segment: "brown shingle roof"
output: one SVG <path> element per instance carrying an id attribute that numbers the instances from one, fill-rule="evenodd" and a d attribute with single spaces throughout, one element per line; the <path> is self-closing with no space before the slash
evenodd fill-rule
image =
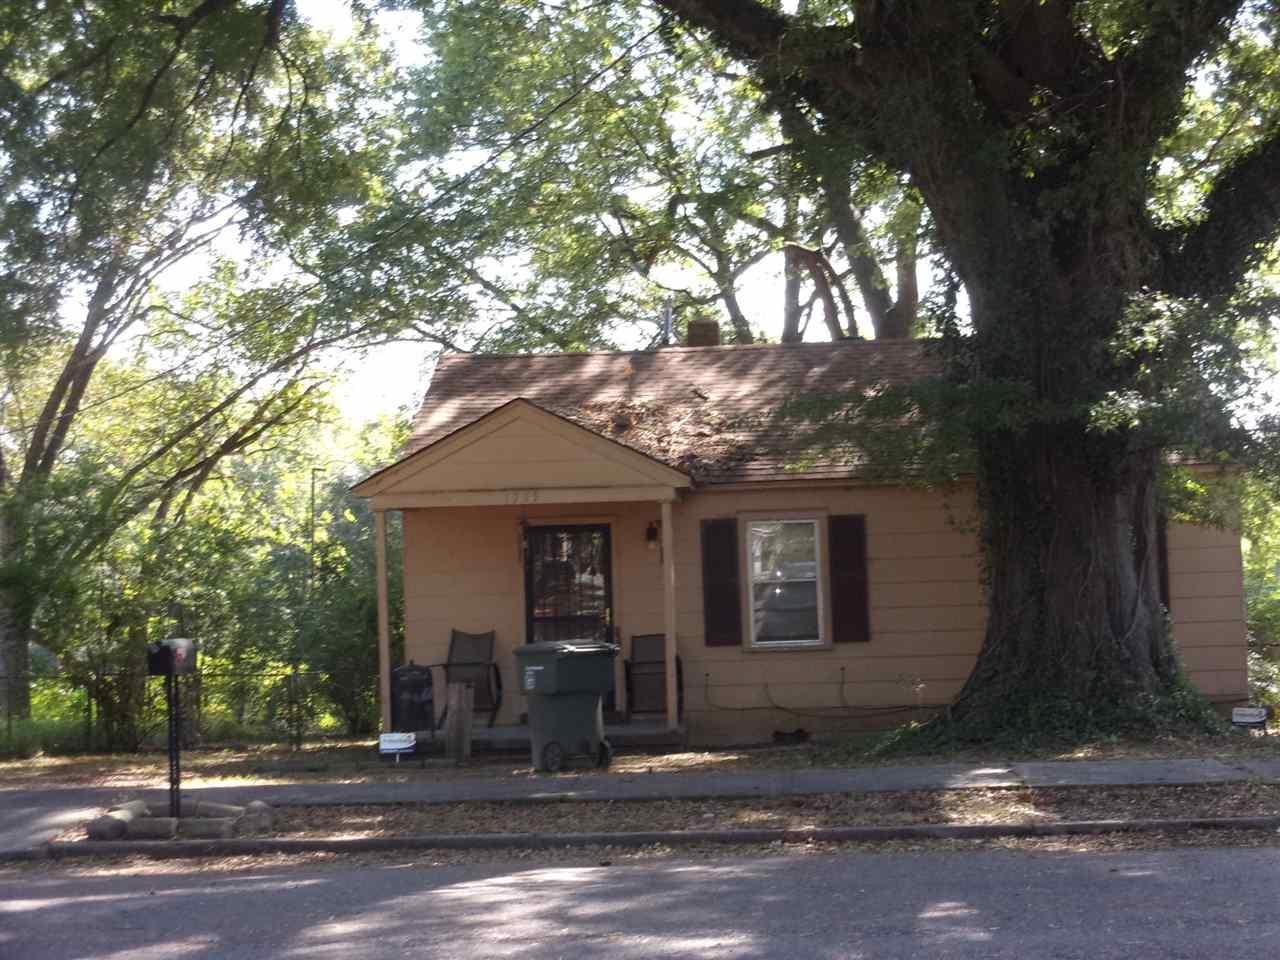
<path id="1" fill-rule="evenodd" d="M 796 396 L 862 392 L 885 386 L 909 384 L 938 370 L 936 352 L 928 341 L 849 341 L 832 343 L 677 348 L 631 352 L 519 355 L 446 355 L 439 360 L 426 397 L 414 421 L 406 453 L 412 453 L 475 420 L 504 403 L 520 396 L 613 440 L 632 447 L 688 473 L 702 484 L 781 479 L 849 477 L 856 471 L 851 460 L 807 454 L 808 440 L 795 422 L 780 422 L 774 416 L 780 405 Z"/>

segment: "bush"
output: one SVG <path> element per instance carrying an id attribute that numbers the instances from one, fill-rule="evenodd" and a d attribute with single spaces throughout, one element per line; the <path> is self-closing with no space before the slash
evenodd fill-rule
<path id="1" fill-rule="evenodd" d="M 39 678 L 31 682 L 31 718 L 24 720 L 6 720 L 0 727 L 0 755 L 12 757 L 27 757 L 43 753 L 62 753 L 83 751 L 90 747 L 87 726 L 87 695 L 83 688 L 58 678 Z"/>

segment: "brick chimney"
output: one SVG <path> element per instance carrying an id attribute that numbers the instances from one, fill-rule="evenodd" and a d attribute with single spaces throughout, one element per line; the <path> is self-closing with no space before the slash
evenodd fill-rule
<path id="1" fill-rule="evenodd" d="M 717 346 L 721 344 L 720 328 L 718 322 L 714 318 L 696 317 L 689 320 L 687 326 L 686 347 Z"/>

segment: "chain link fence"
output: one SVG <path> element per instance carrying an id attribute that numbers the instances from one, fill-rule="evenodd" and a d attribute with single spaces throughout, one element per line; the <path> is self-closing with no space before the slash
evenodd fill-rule
<path id="1" fill-rule="evenodd" d="M 315 670 L 274 667 L 256 670 L 201 669 L 178 678 L 182 706 L 184 747 L 286 743 L 296 747 L 325 738 L 368 735 L 376 725 L 376 678 L 334 677 Z M 163 678 L 118 671 L 80 674 L 63 673 L 14 676 L 0 675 L 0 756 L 17 757 L 38 753 L 125 752 L 162 747 L 167 733 Z M 30 693 L 30 713 L 23 717 L 13 707 L 22 684 Z"/>

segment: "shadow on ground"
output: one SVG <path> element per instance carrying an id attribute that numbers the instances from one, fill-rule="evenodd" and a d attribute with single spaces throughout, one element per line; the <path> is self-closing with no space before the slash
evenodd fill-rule
<path id="1" fill-rule="evenodd" d="M 37 960 L 144 960 L 181 957 L 486 957 L 647 958 L 659 955 L 713 957 L 1025 957 L 1029 956 L 1154 957 L 1243 956 L 1278 933 L 1267 898 L 1242 897 L 1231 878 L 1248 873 L 1266 889 L 1280 883 L 1280 857 L 1270 850 L 1186 851 L 1066 856 L 1007 853 L 818 855 L 701 862 L 666 861 L 618 866 L 323 867 L 201 874 L 198 869 L 162 875 L 82 876 L 14 871 L 0 875 L 0 955 Z"/>

